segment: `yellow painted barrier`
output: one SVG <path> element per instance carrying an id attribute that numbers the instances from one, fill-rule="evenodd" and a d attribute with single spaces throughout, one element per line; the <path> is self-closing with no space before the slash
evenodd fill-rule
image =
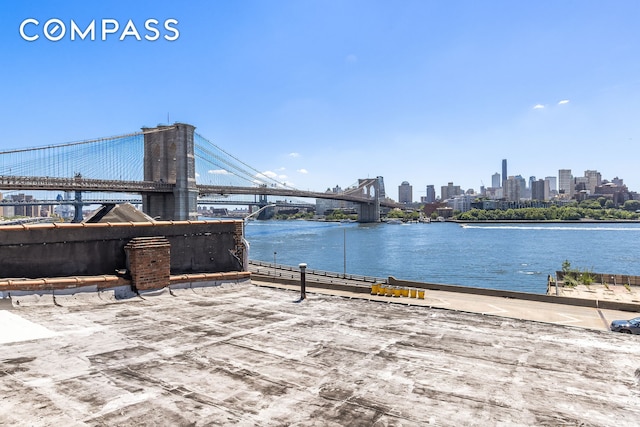
<path id="1" fill-rule="evenodd" d="M 371 287 L 371 295 L 376 295 L 378 294 L 379 286 L 378 284 L 373 284 Z"/>
<path id="2" fill-rule="evenodd" d="M 423 290 L 418 290 L 418 299 L 424 299 L 425 297 L 425 291 Z"/>
<path id="3" fill-rule="evenodd" d="M 409 297 L 409 289 L 407 288 L 403 288 L 402 291 L 402 296 L 405 297 Z"/>
<path id="4" fill-rule="evenodd" d="M 381 296 L 384 296 L 386 293 L 387 289 L 383 284 L 379 285 L 377 294 Z"/>
<path id="5" fill-rule="evenodd" d="M 412 298 L 416 298 L 417 296 L 417 289 L 410 289 L 410 297 Z"/>
<path id="6" fill-rule="evenodd" d="M 386 296 L 393 296 L 394 294 L 394 288 L 390 286 L 388 286 L 387 289 Z"/>
<path id="7" fill-rule="evenodd" d="M 397 287 L 393 289 L 393 296 L 396 297 L 400 297 L 401 295 L 401 289 Z"/>

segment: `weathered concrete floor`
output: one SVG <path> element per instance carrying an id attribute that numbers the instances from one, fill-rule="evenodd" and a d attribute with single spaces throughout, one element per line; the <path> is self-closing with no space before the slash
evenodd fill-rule
<path id="1" fill-rule="evenodd" d="M 2 328 L 16 326 L 43 338 L 0 344 L 0 425 L 110 425 L 127 426 L 150 425 L 364 425 L 442 426 L 481 425 L 542 425 L 633 426 L 640 425 L 640 337 L 635 336 L 419 307 L 370 302 L 314 294 L 298 305 L 294 292 L 240 285 L 196 290 L 184 290 L 142 300 L 112 303 L 91 295 L 56 299 L 63 306 L 31 305 L 4 312 Z"/>

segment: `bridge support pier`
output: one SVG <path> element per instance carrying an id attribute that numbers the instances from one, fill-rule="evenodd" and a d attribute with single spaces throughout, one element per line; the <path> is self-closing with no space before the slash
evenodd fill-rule
<path id="1" fill-rule="evenodd" d="M 378 178 L 372 179 L 359 179 L 359 186 L 363 191 L 364 194 L 372 198 L 372 202 L 367 204 L 361 203 L 358 210 L 358 222 L 363 223 L 380 222 L 380 199 L 382 190 L 380 186 L 380 181 Z"/>
<path id="2" fill-rule="evenodd" d="M 189 124 L 175 123 L 174 125 L 151 128 L 143 128 L 144 136 L 144 181 L 162 182 L 175 185 L 173 193 L 142 193 L 143 211 L 154 219 L 167 220 L 197 220 L 197 203 L 198 191 L 196 186 L 194 144 L 194 133 L 195 127 Z"/>
<path id="3" fill-rule="evenodd" d="M 75 191 L 75 197 L 73 207 L 74 205 L 74 217 L 72 221 L 74 223 L 79 223 L 83 221 L 83 211 L 82 196 L 82 192 L 80 191 Z"/>
<path id="4" fill-rule="evenodd" d="M 380 222 L 380 214 L 379 203 L 372 203 L 370 204 L 360 204 L 359 208 L 358 217 L 358 222 L 363 223 Z"/>

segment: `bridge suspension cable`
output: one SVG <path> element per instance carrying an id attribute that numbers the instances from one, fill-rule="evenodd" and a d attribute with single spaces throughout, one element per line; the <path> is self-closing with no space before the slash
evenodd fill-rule
<path id="1" fill-rule="evenodd" d="M 196 171 L 200 177 L 199 183 L 214 185 L 247 185 L 251 186 L 260 185 L 274 187 L 294 189 L 284 183 L 264 174 L 218 146 L 205 138 L 201 134 L 196 133 L 194 138 L 195 142 L 195 156 L 204 163 L 200 164 L 196 163 Z"/>

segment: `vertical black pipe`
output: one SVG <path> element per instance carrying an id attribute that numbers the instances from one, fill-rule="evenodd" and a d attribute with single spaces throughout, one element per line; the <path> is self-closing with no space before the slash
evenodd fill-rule
<path id="1" fill-rule="evenodd" d="M 301 263 L 299 264 L 300 272 L 300 281 L 301 289 L 300 301 L 304 300 L 306 297 L 306 273 L 305 273 L 307 265 L 306 263 Z"/>

